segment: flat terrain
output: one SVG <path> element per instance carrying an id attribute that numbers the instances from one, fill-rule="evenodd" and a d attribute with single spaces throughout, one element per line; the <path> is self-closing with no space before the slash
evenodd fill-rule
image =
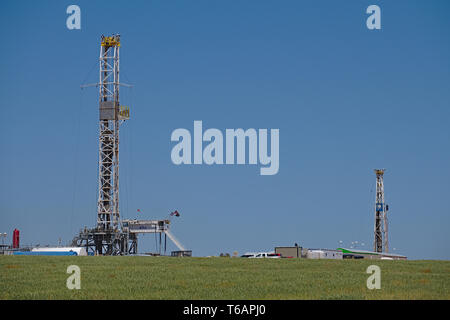
<path id="1" fill-rule="evenodd" d="M 0 256 L 0 299 L 450 299 L 450 261 L 411 261 L 345 260 L 268 259 L 222 258 L 125 257 L 66 257 L 32 256 Z M 366 286 L 367 277 L 366 270 L 370 264 L 377 264 L 381 269 L 381 290 L 369 290 Z M 66 272 L 68 265 L 78 265 L 81 270 L 81 290 L 68 290 L 65 282 L 69 276 Z"/>

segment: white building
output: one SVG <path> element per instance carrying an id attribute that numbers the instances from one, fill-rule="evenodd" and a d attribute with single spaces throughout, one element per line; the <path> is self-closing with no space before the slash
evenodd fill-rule
<path id="1" fill-rule="evenodd" d="M 306 257 L 310 259 L 343 259 L 343 253 L 340 251 L 329 249 L 307 249 L 307 253 Z"/>

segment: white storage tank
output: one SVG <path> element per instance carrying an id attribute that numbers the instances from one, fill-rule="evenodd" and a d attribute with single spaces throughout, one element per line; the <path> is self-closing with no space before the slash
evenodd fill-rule
<path id="1" fill-rule="evenodd" d="M 51 255 L 72 255 L 83 256 L 87 256 L 86 248 L 82 247 L 46 247 L 44 248 L 34 248 L 33 247 L 32 252 L 36 252 L 36 254 L 42 253 L 44 256 L 44 254 Z"/>

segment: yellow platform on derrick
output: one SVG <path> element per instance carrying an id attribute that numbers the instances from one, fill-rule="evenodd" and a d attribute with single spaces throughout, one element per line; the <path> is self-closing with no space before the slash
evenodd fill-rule
<path id="1" fill-rule="evenodd" d="M 120 46 L 120 37 L 118 36 L 108 36 L 106 37 L 102 37 L 101 46 L 108 47 L 116 46 Z"/>

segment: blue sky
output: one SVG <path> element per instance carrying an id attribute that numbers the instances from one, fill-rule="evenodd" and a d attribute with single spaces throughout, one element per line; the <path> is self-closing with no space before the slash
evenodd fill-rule
<path id="1" fill-rule="evenodd" d="M 122 103 L 130 105 L 132 119 L 121 127 L 121 213 L 124 218 L 164 218 L 175 208 L 182 214 L 172 225 L 173 233 L 198 256 L 262 250 L 297 243 L 305 247 L 337 248 L 341 239 L 347 248 L 352 241 L 365 242 L 365 249 L 372 249 L 374 213 L 375 168 L 386 168 L 385 181 L 386 202 L 390 205 L 390 247 L 412 259 L 450 259 L 450 210 L 448 204 L 450 189 L 450 41 L 449 3 L 445 1 L 354 1 L 2 1 L 0 13 L 1 52 L 0 183 L 0 232 L 7 232 L 9 242 L 14 228 L 20 229 L 23 244 L 58 244 L 58 237 L 66 244 L 82 226 L 94 227 L 96 219 L 98 140 L 98 101 L 96 88 L 80 90 L 80 83 L 98 82 L 99 35 L 117 33 L 122 35 L 121 58 L 122 81 L 134 83 L 134 89 L 122 91 Z M 171 134 L 174 129 L 186 128 L 193 132 L 193 120 L 203 120 L 203 128 L 280 128 L 280 170 L 276 176 L 261 176 L 257 165 L 175 166 L 171 161 Z M 366 8 L 372 4 L 380 5 L 382 30 L 366 29 Z M 72 3 L 81 7 L 81 30 L 67 30 L 66 9 Z M 149 251 L 154 249 L 153 237 L 143 237 L 141 247 Z"/>

